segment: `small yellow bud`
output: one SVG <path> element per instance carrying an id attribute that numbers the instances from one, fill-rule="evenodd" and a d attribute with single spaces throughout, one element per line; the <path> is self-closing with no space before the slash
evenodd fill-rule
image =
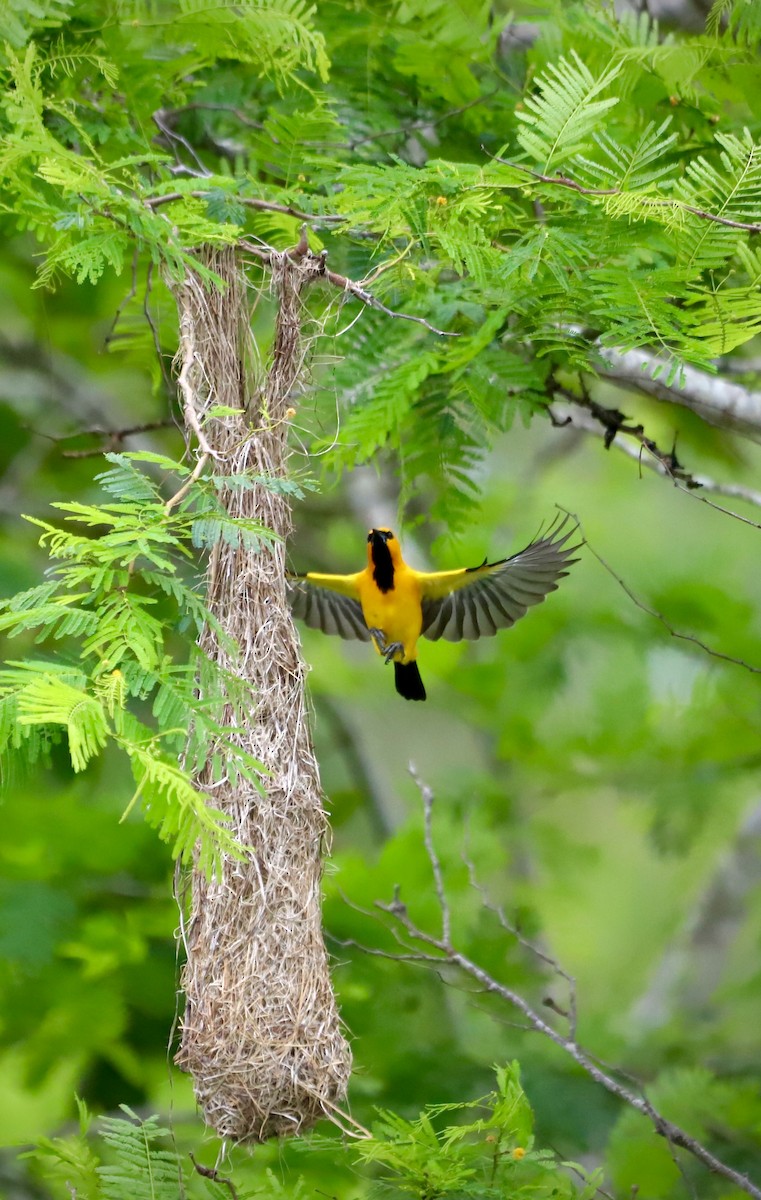
<path id="1" fill-rule="evenodd" d="M 517 1147 L 513 1149 L 512 1154 L 513 1159 L 520 1160 L 525 1157 L 526 1152 L 525 1148 L 521 1147 Z"/>
<path id="2" fill-rule="evenodd" d="M 448 203 L 447 199 L 443 196 L 440 195 L 436 197 L 436 201 L 437 206 L 446 206 Z"/>
<path id="3" fill-rule="evenodd" d="M 669 98 L 669 102 L 672 107 L 676 107 L 679 105 L 680 101 L 679 97 L 675 95 L 671 95 Z"/>
<path id="4" fill-rule="evenodd" d="M 296 415 L 297 410 L 293 407 L 289 407 L 285 413 L 285 418 L 288 420 L 292 420 Z"/>

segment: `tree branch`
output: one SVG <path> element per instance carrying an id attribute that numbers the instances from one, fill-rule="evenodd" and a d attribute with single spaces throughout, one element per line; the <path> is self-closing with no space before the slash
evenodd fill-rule
<path id="1" fill-rule="evenodd" d="M 676 198 L 658 198 L 647 195 L 639 196 L 643 209 L 667 208 L 688 213 L 700 219 L 753 233 L 761 233 L 761 223 L 739 221 L 698 208 Z M 604 188 L 586 187 L 568 176 L 563 175 L 547 176 L 520 164 L 492 155 L 494 160 L 529 176 L 539 182 L 572 190 L 581 195 L 605 197 L 623 195 L 623 188 Z"/>
<path id="2" fill-rule="evenodd" d="M 553 403 L 548 410 L 552 423 L 559 427 L 567 427 L 603 439 L 607 449 L 612 446 L 651 471 L 675 482 L 683 481 L 687 489 L 713 493 L 761 507 L 761 492 L 740 484 L 719 482 L 701 473 L 688 472 L 677 463 L 678 473 L 673 468 L 674 452 L 661 451 L 655 442 L 646 436 L 642 426 L 617 425 L 589 410 L 585 399 L 579 398 L 561 388 L 554 393 L 562 397 L 562 404 Z M 614 417 L 622 415 L 616 410 L 605 410 L 598 404 L 596 409 L 602 409 Z M 632 437 L 632 441 L 626 440 L 627 435 Z"/>
<path id="3" fill-rule="evenodd" d="M 327 268 L 326 261 L 328 251 L 322 251 L 318 256 L 305 247 L 302 251 L 298 246 L 298 256 L 306 265 L 313 268 L 316 275 L 321 277 L 335 288 L 357 298 L 365 305 L 394 318 L 417 323 L 439 336 L 446 337 L 459 337 L 457 332 L 440 330 L 423 317 L 390 309 L 360 284 Z M 242 239 L 239 243 L 242 249 L 253 254 L 265 265 L 270 265 L 277 251 L 265 245 L 259 246 L 246 239 Z M 296 251 L 289 252 L 292 256 Z"/>
<path id="4" fill-rule="evenodd" d="M 112 452 L 118 449 L 122 442 L 127 438 L 148 432 L 173 427 L 176 423 L 170 418 L 148 422 L 121 429 L 112 430 L 96 427 L 83 430 L 76 433 L 62 436 L 48 435 L 36 430 L 32 431 L 52 441 L 57 442 L 68 440 L 82 436 L 99 436 L 106 440 L 99 446 L 87 449 L 61 450 L 61 456 L 65 458 L 76 459 L 100 456 L 108 452 Z"/>
<path id="5" fill-rule="evenodd" d="M 414 764 L 410 763 L 408 770 L 420 793 L 424 811 L 424 838 L 426 850 L 432 869 L 437 897 L 442 917 L 442 928 L 441 939 L 443 943 L 449 944 L 451 937 L 451 915 L 444 887 L 442 870 L 433 840 L 432 825 L 432 817 L 434 798 L 434 794 L 431 788 L 420 779 Z"/>
<path id="6" fill-rule="evenodd" d="M 408 938 L 422 948 L 411 956 L 411 960 L 428 964 L 432 961 L 457 968 L 463 974 L 476 981 L 485 992 L 495 995 L 522 1013 L 531 1029 L 545 1036 L 566 1054 L 593 1080 L 614 1096 L 651 1121 L 657 1133 L 666 1139 L 670 1146 L 683 1149 L 706 1167 L 756 1200 L 761 1200 L 761 1187 L 717 1157 L 701 1142 L 658 1112 L 644 1095 L 638 1095 L 595 1061 L 593 1056 L 579 1045 L 573 1036 L 566 1037 L 549 1025 L 522 995 L 501 982 L 454 946 L 449 937 L 432 935 L 420 927 L 411 919 L 397 887 L 392 903 L 376 902 L 376 907 L 390 917 L 392 922 L 401 927 Z M 440 867 L 432 842 L 427 839 L 426 844 L 438 895 L 440 884 Z M 424 807 L 429 813 L 433 794 L 426 788 L 423 797 Z M 387 927 L 391 933 L 395 932 L 393 925 Z M 441 925 L 445 926 L 443 910 Z M 426 793 L 430 798 L 426 803 Z"/>
<path id="7" fill-rule="evenodd" d="M 231 192 L 232 197 L 239 203 L 258 210 L 277 212 L 308 222 L 341 222 L 347 219 L 339 214 L 312 214 L 304 212 L 291 206 L 253 197 L 241 196 Z M 143 201 L 144 206 L 152 210 L 164 205 L 184 199 L 189 196 L 199 199 L 208 199 L 208 190 L 197 189 L 189 192 L 176 191 L 148 198 Z"/>
<path id="8" fill-rule="evenodd" d="M 684 364 L 673 382 L 667 382 L 669 367 L 659 356 L 646 349 L 624 351 L 598 346 L 598 352 L 604 363 L 603 374 L 618 385 L 635 389 L 659 400 L 688 407 L 708 423 L 737 430 L 754 440 L 761 440 L 761 390 L 752 391 L 735 383 Z"/>

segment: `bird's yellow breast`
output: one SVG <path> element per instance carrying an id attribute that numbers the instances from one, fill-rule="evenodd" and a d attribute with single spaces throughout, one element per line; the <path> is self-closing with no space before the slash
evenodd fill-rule
<path id="1" fill-rule="evenodd" d="M 394 568 L 393 587 L 385 592 L 381 591 L 374 579 L 371 568 L 362 573 L 359 582 L 359 597 L 364 618 L 368 628 L 381 629 L 388 644 L 398 642 L 404 646 L 404 653 L 393 656 L 397 661 L 408 662 L 416 658 L 416 644 L 422 629 L 421 591 L 417 573 L 402 564 Z"/>

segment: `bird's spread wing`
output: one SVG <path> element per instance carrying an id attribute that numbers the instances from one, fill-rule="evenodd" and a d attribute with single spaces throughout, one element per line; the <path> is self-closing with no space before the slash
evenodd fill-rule
<path id="1" fill-rule="evenodd" d="M 368 642 L 371 636 L 364 619 L 357 591 L 356 576 L 335 576 L 310 573 L 302 576 L 288 574 L 286 580 L 287 592 L 292 611 L 296 617 L 302 619 L 309 627 L 319 629 L 328 634 L 334 634 L 348 640 L 355 639 Z"/>
<path id="2" fill-rule="evenodd" d="M 577 559 L 570 557 L 582 543 L 567 545 L 578 526 L 573 525 L 564 533 L 568 521 L 566 517 L 522 551 L 506 559 L 472 568 L 421 575 L 423 635 L 432 640 L 443 638 L 452 641 L 492 636 L 500 629 L 507 628 L 524 615 L 529 607 L 541 602 L 547 594 L 557 588 L 557 581 L 567 574 L 567 568 Z"/>

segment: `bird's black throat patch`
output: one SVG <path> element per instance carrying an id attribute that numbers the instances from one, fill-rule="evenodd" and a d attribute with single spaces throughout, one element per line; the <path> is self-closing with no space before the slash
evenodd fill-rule
<path id="1" fill-rule="evenodd" d="M 390 552 L 385 542 L 378 539 L 373 541 L 371 550 L 374 569 L 373 577 L 381 592 L 386 593 L 394 588 L 394 569 Z"/>

